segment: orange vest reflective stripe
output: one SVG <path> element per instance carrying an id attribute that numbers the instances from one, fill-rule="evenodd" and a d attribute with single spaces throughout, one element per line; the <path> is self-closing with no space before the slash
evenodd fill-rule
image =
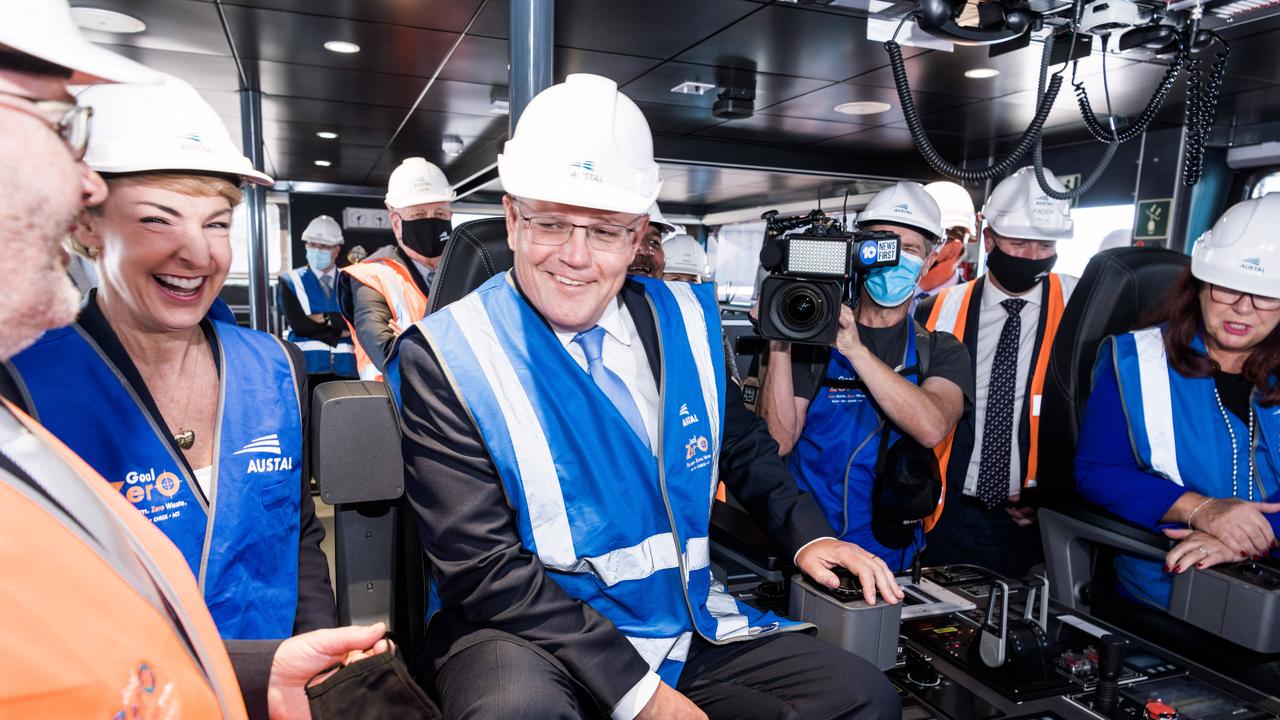
<path id="1" fill-rule="evenodd" d="M 387 302 L 395 321 L 403 331 L 426 316 L 427 298 L 418 288 L 408 268 L 394 258 L 385 257 L 365 260 L 342 269 L 346 273 L 378 292 Z M 360 344 L 354 327 L 348 322 L 353 344 L 360 379 L 382 381 L 382 375 Z"/>
<path id="2" fill-rule="evenodd" d="M 1030 389 L 1029 440 L 1026 471 L 1023 482 L 1023 487 L 1035 487 L 1037 480 L 1040 414 L 1040 403 L 1053 341 L 1059 326 L 1065 306 L 1075 286 L 1075 278 L 1052 273 L 1048 276 L 1049 284 L 1045 320 L 1040 330 L 1040 349 L 1032 373 Z M 937 295 L 926 323 L 928 330 L 947 332 L 964 342 L 969 311 L 975 292 L 976 280 L 946 289 Z M 937 510 L 925 523 L 926 530 L 932 529 L 941 515 L 945 498 L 945 486 L 955 433 L 954 427 L 946 440 L 935 448 L 944 485 L 944 491 Z"/>
<path id="3" fill-rule="evenodd" d="M 174 631 L 170 617 L 145 598 L 68 525 L 10 484 L 0 481 L 0 562 L 8 589 L 0 595 L 0 620 L 5 641 L 5 669 L 0 674 L 0 717 L 150 718 L 155 717 L 246 719 L 247 715 L 230 661 L 186 562 L 170 541 L 91 468 L 25 414 L 5 402 L 5 406 L 57 458 L 69 465 L 117 516 L 170 588 L 166 598 L 178 604 L 176 615 L 185 618 L 181 628 L 201 650 L 206 667 L 203 671 L 182 637 Z"/>

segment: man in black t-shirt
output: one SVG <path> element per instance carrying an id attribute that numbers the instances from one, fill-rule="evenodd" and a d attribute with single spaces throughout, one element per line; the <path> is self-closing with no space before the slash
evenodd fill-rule
<path id="1" fill-rule="evenodd" d="M 857 218 L 860 229 L 895 231 L 903 240 L 900 265 L 868 273 L 855 308 L 841 307 L 839 334 L 829 349 L 772 342 L 761 412 L 801 488 L 816 497 L 838 537 L 873 553 L 895 573 L 908 567 L 924 541 L 920 526 L 874 519 L 872 496 L 883 452 L 905 436 L 929 450 L 946 438 L 973 396 L 969 352 L 951 335 L 926 331 L 908 315 L 918 281 L 936 257 L 936 244 L 943 234 L 937 205 L 918 183 L 900 182 L 878 193 Z"/>

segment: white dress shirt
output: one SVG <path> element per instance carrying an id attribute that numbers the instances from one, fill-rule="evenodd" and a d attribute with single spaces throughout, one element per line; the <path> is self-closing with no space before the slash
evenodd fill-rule
<path id="1" fill-rule="evenodd" d="M 1012 296 L 997 287 L 988 276 L 982 291 L 975 356 L 974 420 L 975 424 L 973 448 L 965 478 L 963 494 L 976 497 L 987 401 L 993 361 L 1005 321 L 1011 316 L 1000 303 L 1014 297 L 1026 301 L 1020 313 L 1021 329 L 1017 357 L 1013 420 L 1011 428 L 1009 496 L 1021 494 L 1023 472 L 1019 439 L 1023 403 L 1032 354 L 1039 330 L 1038 325 L 1044 291 L 1039 283 L 1024 295 Z"/>
<path id="2" fill-rule="evenodd" d="M 597 324 L 606 331 L 602 346 L 602 360 L 604 365 L 621 379 L 628 389 L 638 409 L 648 435 L 650 447 L 656 452 L 658 445 L 657 429 L 660 404 L 656 380 L 653 375 L 645 348 L 639 338 L 634 321 L 619 301 L 616 300 L 608 305 Z M 657 690 L 660 680 L 657 674 L 650 671 L 624 695 L 611 711 L 612 720 L 633 720 L 645 706 Z M 582 346 L 572 340 L 578 333 L 570 332 L 556 332 L 557 337 L 573 359 L 586 372 L 588 365 Z"/>

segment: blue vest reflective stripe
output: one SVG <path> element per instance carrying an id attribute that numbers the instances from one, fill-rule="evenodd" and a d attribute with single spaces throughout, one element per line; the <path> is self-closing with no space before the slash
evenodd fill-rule
<path id="1" fill-rule="evenodd" d="M 301 348 L 306 361 L 308 374 L 331 374 L 353 378 L 357 376 L 354 348 L 349 337 L 332 346 L 324 342 L 299 335 L 290 327 L 285 339 Z M 280 277 L 281 286 L 286 286 L 293 292 L 305 314 L 338 313 L 339 309 L 336 296 L 336 286 L 332 295 L 326 295 L 317 275 L 306 265 L 283 273 Z"/>
<path id="2" fill-rule="evenodd" d="M 802 433 L 789 457 L 789 464 L 799 486 L 815 498 L 841 539 L 856 544 L 880 557 L 895 572 L 908 568 L 913 555 L 912 548 L 898 549 L 886 547 L 876 540 L 871 530 L 871 497 L 883 423 L 877 407 L 862 388 L 837 388 L 822 386 L 807 410 Z M 842 354 L 832 348 L 825 376 L 834 380 L 855 381 L 856 371 Z M 916 368 L 916 331 L 908 316 L 908 338 L 902 369 Z M 890 428 L 888 441 L 891 445 L 902 435 Z M 916 545 L 923 547 L 923 532 L 918 529 Z M 918 382 L 914 372 L 903 377 L 911 382 Z"/>
<path id="3" fill-rule="evenodd" d="M 781 629 L 805 627 L 739 603 L 711 578 L 707 537 L 710 511 L 717 483 L 724 414 L 723 359 L 719 319 L 713 287 L 639 279 L 654 312 L 659 331 L 662 366 L 658 457 L 650 453 L 610 402 L 503 274 L 491 279 L 473 293 L 416 324 L 446 369 L 486 444 L 516 515 L 521 544 L 538 555 L 551 577 L 569 593 L 608 617 L 664 681 L 675 686 L 695 631 L 713 642 L 727 642 Z"/>
<path id="4" fill-rule="evenodd" d="M 286 350 L 273 336 L 213 321 L 222 371 L 211 497 L 208 504 L 182 460 L 117 369 L 78 325 L 47 332 L 35 345 L 10 360 L 32 404 L 32 415 L 109 481 L 178 546 L 195 575 L 221 635 L 227 639 L 271 639 L 291 636 L 297 607 L 302 427 L 293 367 Z"/>
<path id="5" fill-rule="evenodd" d="M 1113 361 L 1135 457 L 1144 468 L 1192 491 L 1211 497 L 1232 497 L 1232 464 L 1230 436 L 1221 419 L 1213 378 L 1187 378 L 1168 364 L 1161 327 L 1153 327 L 1106 339 L 1101 346 L 1098 355 L 1109 354 Z M 1255 447 L 1248 448 L 1249 430 L 1245 422 L 1230 412 L 1226 413 L 1237 441 L 1238 488 L 1235 497 L 1250 499 L 1246 478 L 1251 457 L 1257 466 L 1253 479 L 1253 500 L 1275 499 L 1280 491 L 1280 408 L 1259 406 L 1255 393 L 1253 408 L 1258 427 Z M 1120 555 L 1115 559 L 1118 577 L 1124 589 L 1140 599 L 1167 608 L 1172 584 L 1161 563 Z M 1204 354 L 1204 341 L 1198 335 L 1193 341 L 1192 348 Z"/>

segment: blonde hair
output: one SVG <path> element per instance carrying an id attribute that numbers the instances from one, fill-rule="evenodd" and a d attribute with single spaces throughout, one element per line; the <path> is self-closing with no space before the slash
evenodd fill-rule
<path id="1" fill-rule="evenodd" d="M 110 192 L 120 187 L 142 185 L 194 197 L 220 197 L 226 200 L 233 208 L 241 203 L 243 195 L 238 186 L 228 177 L 212 175 L 198 175 L 175 172 L 144 172 L 103 176 Z M 94 259 L 98 255 L 82 244 L 74 235 L 69 235 L 65 241 L 70 250 L 85 258 Z M 86 212 L 96 215 L 101 215 L 103 206 L 99 205 L 94 207 L 86 208 Z"/>

